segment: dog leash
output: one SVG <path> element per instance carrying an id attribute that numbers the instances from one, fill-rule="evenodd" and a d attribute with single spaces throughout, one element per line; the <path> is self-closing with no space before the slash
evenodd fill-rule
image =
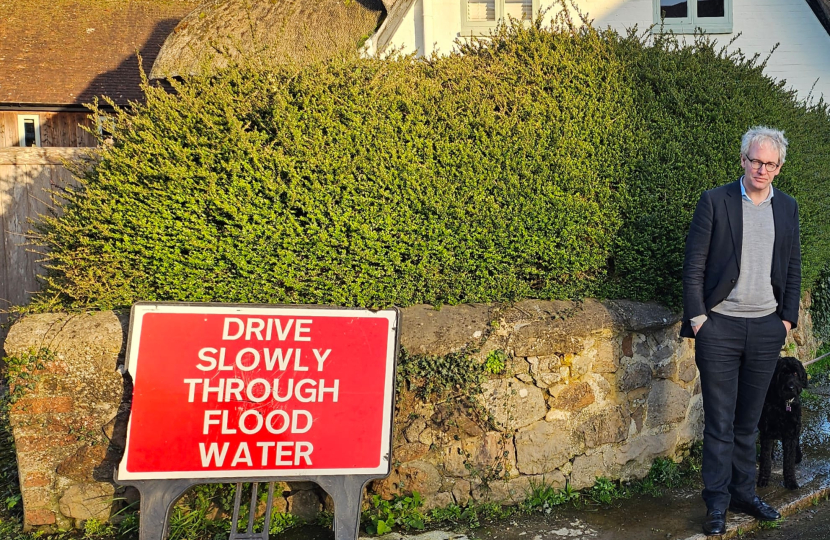
<path id="1" fill-rule="evenodd" d="M 830 352 L 827 353 L 810 361 L 803 364 L 805 366 L 812 364 L 826 357 L 830 356 Z"/>

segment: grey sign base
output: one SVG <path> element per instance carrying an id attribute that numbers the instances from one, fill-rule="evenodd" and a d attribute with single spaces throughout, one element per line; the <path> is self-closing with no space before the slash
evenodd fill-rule
<path id="1" fill-rule="evenodd" d="M 359 532 L 361 505 L 364 488 L 369 481 L 385 477 L 384 475 L 274 477 L 177 479 L 173 480 L 131 480 L 119 481 L 117 469 L 114 475 L 115 483 L 134 487 L 140 492 L 140 519 L 139 540 L 166 540 L 168 533 L 168 524 L 173 505 L 192 487 L 200 484 L 249 482 L 256 483 L 279 481 L 308 481 L 315 482 L 331 496 L 335 505 L 334 526 L 335 540 L 357 540 Z M 266 522 L 262 538 L 267 539 L 268 523 Z M 234 515 L 238 514 L 238 496 Z"/>

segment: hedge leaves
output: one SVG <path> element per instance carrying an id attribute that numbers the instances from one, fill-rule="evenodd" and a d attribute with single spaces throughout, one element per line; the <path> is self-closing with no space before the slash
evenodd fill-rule
<path id="1" fill-rule="evenodd" d="M 372 306 L 498 301 L 532 297 L 623 296 L 678 305 L 684 236 L 700 191 L 738 178 L 739 137 L 750 125 L 769 124 L 786 130 L 792 147 L 777 184 L 801 202 L 806 284 L 811 284 L 830 255 L 830 225 L 826 216 L 830 120 L 824 103 L 806 107 L 780 85 L 764 77 L 757 62 L 717 51 L 704 38 L 685 48 L 668 39 L 646 44 L 643 39 L 564 24 L 549 29 L 536 25 L 503 27 L 492 38 L 465 44 L 457 54 L 439 58 L 341 59 L 296 70 L 235 67 L 211 78 L 195 78 L 176 84 L 174 94 L 148 86 L 146 103 L 114 115 L 113 139 L 96 166 L 82 175 L 80 188 L 69 195 L 62 216 L 41 225 L 42 240 L 49 249 L 51 270 L 38 301 L 43 306 L 112 308 L 143 300 L 308 303 Z"/>

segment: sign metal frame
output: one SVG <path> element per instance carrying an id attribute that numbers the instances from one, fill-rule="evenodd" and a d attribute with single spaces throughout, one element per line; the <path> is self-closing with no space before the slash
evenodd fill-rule
<path id="1" fill-rule="evenodd" d="M 385 428 L 388 435 L 381 438 L 385 451 L 385 469 L 368 472 L 360 471 L 356 474 L 318 474 L 257 475 L 194 477 L 144 478 L 121 474 L 122 465 L 126 463 L 126 450 L 120 465 L 114 471 L 114 480 L 117 484 L 135 487 L 141 493 L 139 540 L 164 540 L 168 533 L 168 524 L 173 505 L 192 487 L 202 484 L 225 483 L 257 483 L 281 481 L 293 482 L 310 481 L 316 483 L 332 497 L 335 506 L 334 529 L 336 540 L 354 540 L 358 539 L 362 498 L 365 487 L 370 481 L 386 477 L 391 472 L 392 454 L 392 435 L 394 424 L 395 383 L 400 346 L 401 324 L 401 311 L 396 307 L 374 310 L 333 306 L 257 304 L 238 304 L 175 302 L 138 302 L 132 306 L 124 370 L 124 377 L 130 377 L 130 365 L 133 340 L 138 338 L 136 310 L 156 306 L 177 306 L 183 308 L 207 308 L 230 313 L 234 310 L 272 310 L 281 309 L 313 316 L 314 311 L 330 311 L 343 313 L 333 316 L 347 316 L 347 312 L 357 315 L 391 311 L 394 330 L 390 388 L 384 390 L 391 393 L 391 400 L 383 405 L 389 407 Z M 268 538 L 266 529 L 261 538 Z"/>

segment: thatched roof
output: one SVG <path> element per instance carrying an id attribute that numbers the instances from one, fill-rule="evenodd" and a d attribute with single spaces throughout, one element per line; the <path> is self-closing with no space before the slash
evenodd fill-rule
<path id="1" fill-rule="evenodd" d="M 142 56 L 146 70 L 151 66 L 164 40 L 180 20 L 199 3 L 194 0 L 16 0 L 0 0 L 0 106 L 24 104 L 47 106 L 78 106 L 92 101 L 95 96 L 107 95 L 122 105 L 142 98 L 137 52 Z"/>
<path id="2" fill-rule="evenodd" d="M 391 6 L 396 0 L 207 0 L 181 21 L 166 40 L 151 71 L 151 79 L 201 73 L 226 66 L 229 58 L 252 57 L 279 63 L 293 62 L 302 64 L 344 53 L 353 53 L 377 28 L 385 12 L 385 3 Z"/>
<path id="3" fill-rule="evenodd" d="M 828 33 L 830 34 L 830 0 L 808 0 L 808 3 L 811 7 Z"/>

